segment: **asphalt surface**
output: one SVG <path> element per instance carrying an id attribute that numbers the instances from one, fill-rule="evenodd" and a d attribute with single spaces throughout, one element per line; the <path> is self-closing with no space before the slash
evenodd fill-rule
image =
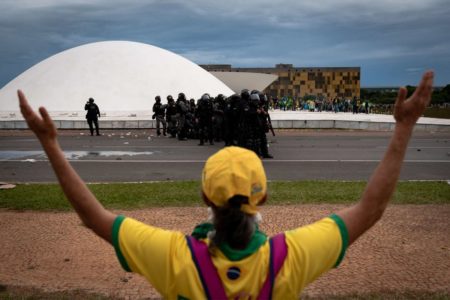
<path id="1" fill-rule="evenodd" d="M 198 146 L 198 140 L 179 141 L 175 139 L 153 136 L 155 131 L 131 130 L 118 130 L 114 131 L 104 131 L 102 136 L 88 136 L 85 131 L 62 131 L 59 138 L 61 146 L 73 166 L 86 182 L 125 182 L 183 180 L 200 180 L 202 168 L 207 157 L 223 147 L 223 142 L 214 145 Z M 268 136 L 270 151 L 276 158 L 263 160 L 268 180 L 307 180 L 312 179 L 351 180 L 368 180 L 387 147 L 391 132 L 340 131 L 320 130 L 298 131 L 278 131 L 276 137 Z M 56 182 L 56 178 L 46 157 L 36 138 L 26 131 L 2 131 L 0 135 L 0 181 L 16 183 L 23 182 Z M 450 180 L 450 133 L 415 133 L 409 145 L 401 175 L 401 180 Z"/>

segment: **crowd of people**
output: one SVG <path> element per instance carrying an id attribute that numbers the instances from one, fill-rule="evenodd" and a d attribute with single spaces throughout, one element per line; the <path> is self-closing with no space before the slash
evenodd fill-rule
<path id="1" fill-rule="evenodd" d="M 235 94 L 229 97 L 220 94 L 215 97 L 205 94 L 198 100 L 193 99 L 187 100 L 185 93 L 179 93 L 176 101 L 171 95 L 167 95 L 167 103 L 163 104 L 160 96 L 156 96 L 152 117 L 156 122 L 157 136 L 168 136 L 183 141 L 189 139 L 199 139 L 199 147 L 207 143 L 212 145 L 216 142 L 224 142 L 226 146 L 239 146 L 253 151 L 261 158 L 274 158 L 268 151 L 268 147 L 266 134 L 272 129 L 270 120 L 268 99 L 265 94 L 257 91 L 242 90 L 241 95 Z"/>
<path id="2" fill-rule="evenodd" d="M 253 150 L 260 158 L 274 158 L 269 152 L 266 134 L 270 131 L 275 135 L 271 124 L 269 111 L 274 109 L 296 111 L 301 110 L 321 112 L 322 111 L 362 113 L 374 113 L 378 111 L 377 107 L 354 97 L 350 99 L 339 98 L 329 99 L 307 99 L 286 97 L 278 98 L 267 97 L 264 93 L 256 90 L 250 91 L 244 88 L 240 95 L 236 94 L 226 97 L 222 94 L 212 97 L 206 93 L 198 100 L 192 99 L 188 100 L 184 93 L 179 93 L 176 100 L 170 95 L 166 96 L 167 102 L 163 104 L 160 95 L 156 96 L 153 108 L 153 118 L 156 122 L 157 136 L 168 136 L 182 141 L 190 139 L 198 139 L 200 147 L 206 143 L 212 145 L 216 142 L 224 142 L 226 146 L 238 146 Z M 100 115 L 100 110 L 91 97 L 84 107 L 87 112 L 86 116 L 89 126 L 91 135 L 94 135 L 94 125 L 97 136 L 99 134 L 98 119 Z"/>
<path id="3" fill-rule="evenodd" d="M 283 97 L 279 99 L 275 97 L 269 100 L 269 106 L 271 109 L 290 110 L 294 111 L 301 110 L 316 112 L 326 111 L 338 113 L 339 112 L 351 112 L 355 114 L 362 113 L 368 114 L 372 112 L 373 105 L 366 100 L 363 101 L 354 96 L 352 99 L 346 98 L 340 98 L 336 97 L 332 99 L 323 99 L 319 98 L 313 99 L 307 99 L 287 97 Z"/>

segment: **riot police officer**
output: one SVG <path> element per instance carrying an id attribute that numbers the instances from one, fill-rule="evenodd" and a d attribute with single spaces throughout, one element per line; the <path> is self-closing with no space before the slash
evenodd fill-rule
<path id="1" fill-rule="evenodd" d="M 197 124 L 196 125 L 195 116 L 196 106 L 195 99 L 191 98 L 187 104 L 188 111 L 186 115 L 186 117 L 187 137 L 191 139 L 195 139 L 199 136 L 197 135 L 198 131 Z"/>
<path id="2" fill-rule="evenodd" d="M 166 136 L 166 130 L 165 111 L 168 105 L 164 105 L 161 103 L 161 99 L 159 95 L 155 97 L 155 103 L 153 106 L 153 113 L 152 119 L 156 118 L 156 122 L 157 136 L 161 136 L 160 127 L 160 123 L 164 124 L 163 125 L 163 135 Z"/>
<path id="3" fill-rule="evenodd" d="M 100 116 L 100 112 L 98 106 L 94 103 L 94 99 L 90 97 L 88 101 L 85 105 L 85 109 L 87 112 L 86 117 L 89 127 L 91 135 L 92 137 L 94 132 L 93 125 L 94 124 L 95 125 L 96 133 L 97 136 L 100 136 L 99 130 L 98 119 Z"/>
<path id="4" fill-rule="evenodd" d="M 198 121 L 199 132 L 200 146 L 204 144 L 205 139 L 209 140 L 210 145 L 214 145 L 213 140 L 212 124 L 213 110 L 213 105 L 211 100 L 209 94 L 204 94 L 198 102 L 197 107 L 196 114 L 196 118 Z"/>
<path id="5" fill-rule="evenodd" d="M 225 146 L 237 145 L 237 142 L 239 134 L 238 130 L 239 120 L 239 109 L 240 95 L 234 94 L 226 100 L 226 104 L 224 110 L 224 124 L 225 132 L 224 136 L 225 142 Z"/>
<path id="6" fill-rule="evenodd" d="M 167 103 L 166 114 L 166 120 L 168 124 L 167 131 L 170 135 L 172 137 L 176 137 L 177 129 L 177 110 L 174 99 L 171 95 L 167 96 L 168 105 Z"/>
<path id="7" fill-rule="evenodd" d="M 253 149 L 250 145 L 251 141 L 250 142 L 251 137 L 252 121 L 250 117 L 250 93 L 247 89 L 243 89 L 241 93 L 238 105 L 237 114 L 238 112 L 237 132 L 238 136 L 237 137 L 237 145 L 249 149 Z"/>
<path id="8" fill-rule="evenodd" d="M 226 105 L 225 98 L 223 94 L 219 94 L 214 100 L 213 105 L 213 133 L 214 139 L 216 142 L 220 142 L 224 137 L 225 133 L 223 132 L 225 131 L 224 126 L 224 117 L 225 107 Z"/>
<path id="9" fill-rule="evenodd" d="M 186 134 L 187 130 L 186 125 L 186 115 L 188 112 L 188 108 L 186 104 L 186 98 L 184 93 L 179 93 L 176 104 L 177 115 L 177 131 L 178 139 L 181 140 L 187 140 Z"/>
<path id="10" fill-rule="evenodd" d="M 259 132 L 259 144 L 260 152 L 263 158 L 268 158 L 270 159 L 274 157 L 268 152 L 268 145 L 266 133 L 268 133 L 271 127 L 269 127 L 270 119 L 269 113 L 268 111 L 269 107 L 267 97 L 264 93 L 259 92 L 258 95 L 259 95 L 260 103 L 257 113 L 258 117 L 260 121 L 259 123 L 261 126 Z M 273 127 L 272 130 L 273 132 Z"/>

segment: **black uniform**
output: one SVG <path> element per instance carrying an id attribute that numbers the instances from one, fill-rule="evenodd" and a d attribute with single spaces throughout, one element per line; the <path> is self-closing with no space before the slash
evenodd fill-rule
<path id="1" fill-rule="evenodd" d="M 198 136 L 198 130 L 197 125 L 195 119 L 196 104 L 194 99 L 190 99 L 190 100 L 187 104 L 188 111 L 186 115 L 186 119 L 187 137 L 191 139 L 196 139 Z"/>
<path id="2" fill-rule="evenodd" d="M 254 151 L 258 156 L 262 156 L 261 149 L 261 133 L 263 130 L 259 109 L 260 103 L 258 94 L 252 94 L 250 99 L 248 103 L 248 110 L 245 111 L 246 131 L 246 137 L 244 141 L 244 145 L 243 146 L 249 149 Z"/>
<path id="3" fill-rule="evenodd" d="M 260 153 L 263 158 L 273 158 L 273 157 L 268 151 L 268 144 L 266 135 L 269 131 L 269 118 L 268 105 L 267 98 L 265 94 L 260 93 L 259 95 L 260 101 L 260 105 L 258 111 L 258 117 L 260 120 L 259 125 L 260 123 L 259 138 L 259 143 Z"/>
<path id="4" fill-rule="evenodd" d="M 238 132 L 239 118 L 240 113 L 239 112 L 239 105 L 240 99 L 239 95 L 235 94 L 227 98 L 224 110 L 224 124 L 225 132 L 224 136 L 225 142 L 225 146 L 237 145 L 238 136 L 239 136 Z"/>
<path id="5" fill-rule="evenodd" d="M 91 135 L 92 136 L 94 132 L 93 124 L 95 125 L 96 133 L 97 136 L 100 136 L 99 132 L 98 117 L 100 117 L 100 112 L 98 106 L 94 103 L 94 99 L 90 98 L 88 102 L 85 105 L 85 109 L 87 112 L 86 117 L 89 127 Z"/>
<path id="6" fill-rule="evenodd" d="M 169 95 L 167 98 L 168 101 L 168 105 L 166 109 L 166 120 L 168 124 L 167 132 L 172 136 L 170 137 L 176 137 L 177 129 L 177 117 L 176 119 L 177 110 L 174 99 Z"/>
<path id="7" fill-rule="evenodd" d="M 241 96 L 237 105 L 237 117 L 238 121 L 237 126 L 237 145 L 249 149 L 253 149 L 253 143 L 252 138 L 254 135 L 252 131 L 253 127 L 254 119 L 251 115 L 256 116 L 256 109 L 253 114 L 250 110 L 250 94 L 248 90 L 244 90 L 241 92 Z"/>
<path id="8" fill-rule="evenodd" d="M 208 139 L 211 145 L 213 145 L 213 130 L 212 126 L 213 108 L 213 104 L 208 94 L 204 94 L 198 102 L 196 112 L 196 118 L 198 121 L 199 133 L 199 137 L 200 141 L 199 145 L 203 145 L 205 139 Z"/>
<path id="9" fill-rule="evenodd" d="M 165 105 L 161 104 L 161 100 L 159 96 L 154 97 L 156 101 L 153 107 L 153 111 L 154 113 L 152 119 L 156 119 L 156 123 L 157 135 L 159 136 L 161 135 L 160 128 L 160 123 L 164 124 L 163 125 L 163 135 L 166 136 L 166 130 L 165 111 L 168 105 Z"/>
<path id="10" fill-rule="evenodd" d="M 184 93 L 179 93 L 178 98 L 176 103 L 177 115 L 176 113 L 177 119 L 177 131 L 178 139 L 181 140 L 187 140 L 187 131 L 186 120 L 186 116 L 188 112 L 188 107 L 186 103 L 187 102 Z"/>
<path id="11" fill-rule="evenodd" d="M 225 139 L 224 119 L 224 115 L 225 109 L 226 104 L 224 96 L 220 93 L 215 99 L 213 106 L 213 133 L 214 139 L 216 142 L 220 142 L 221 140 Z"/>

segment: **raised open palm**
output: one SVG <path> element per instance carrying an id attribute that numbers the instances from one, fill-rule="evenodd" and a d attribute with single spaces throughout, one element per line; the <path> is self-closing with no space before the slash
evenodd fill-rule
<path id="1" fill-rule="evenodd" d="M 405 87 L 400 88 L 394 109 L 394 116 L 397 122 L 397 123 L 411 126 L 415 124 L 418 119 L 423 113 L 425 109 L 431 100 L 433 81 L 434 75 L 432 70 L 425 72 L 419 85 L 413 94 L 406 100 L 407 91 Z"/>
<path id="2" fill-rule="evenodd" d="M 42 143 L 49 142 L 47 141 L 55 140 L 57 135 L 57 131 L 55 126 L 52 120 L 47 111 L 44 107 L 40 107 L 39 110 L 40 116 L 31 108 L 24 94 L 21 90 L 18 90 L 19 101 L 21 112 L 29 127 L 35 134 Z"/>

